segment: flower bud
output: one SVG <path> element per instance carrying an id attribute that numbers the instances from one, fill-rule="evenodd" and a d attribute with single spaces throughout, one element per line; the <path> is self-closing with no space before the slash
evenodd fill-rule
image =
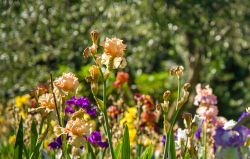
<path id="1" fill-rule="evenodd" d="M 96 44 L 97 44 L 98 40 L 98 32 L 95 30 L 94 30 L 90 32 L 90 36 L 93 43 Z"/>
<path id="2" fill-rule="evenodd" d="M 164 112 L 168 112 L 169 106 L 169 101 L 164 101 L 164 103 L 162 103 L 162 108 Z"/>
<path id="3" fill-rule="evenodd" d="M 83 54 L 84 58 L 88 58 L 89 54 L 89 47 L 87 47 L 86 49 L 85 47 Z"/>
<path id="4" fill-rule="evenodd" d="M 93 43 L 91 47 L 89 48 L 91 52 L 93 55 L 96 54 L 98 47 L 97 45 Z"/>
<path id="5" fill-rule="evenodd" d="M 163 97 L 164 101 L 167 101 L 171 94 L 172 93 L 168 90 L 164 92 Z"/>
<path id="6" fill-rule="evenodd" d="M 188 90 L 191 86 L 191 84 L 189 83 L 185 83 L 183 87 L 184 90 L 187 91 L 188 91 Z"/>
<path id="7" fill-rule="evenodd" d="M 183 75 L 184 67 L 182 66 L 177 66 L 177 68 L 175 70 L 175 74 L 179 77 Z"/>

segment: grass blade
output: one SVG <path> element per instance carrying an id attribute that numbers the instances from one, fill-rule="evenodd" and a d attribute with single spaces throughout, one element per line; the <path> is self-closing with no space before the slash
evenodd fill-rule
<path id="1" fill-rule="evenodd" d="M 96 159 L 96 157 L 92 148 L 89 142 L 87 142 L 88 156 L 89 159 Z"/>
<path id="2" fill-rule="evenodd" d="M 38 134 L 36 127 L 36 124 L 34 120 L 32 121 L 31 130 L 31 139 L 30 143 L 31 141 L 30 146 L 30 155 L 34 150 L 37 142 Z"/>
<path id="3" fill-rule="evenodd" d="M 14 149 L 15 147 L 14 154 L 14 159 L 22 159 L 22 154 L 24 145 L 23 140 L 23 122 L 22 117 L 19 124 L 19 126 L 16 138 L 15 146 Z"/>
<path id="4" fill-rule="evenodd" d="M 120 140 L 115 149 L 115 155 L 117 159 L 119 159 L 121 155 L 122 143 Z"/>
<path id="5" fill-rule="evenodd" d="M 141 156 L 140 159 L 152 159 L 153 153 L 153 146 L 151 145 L 149 145 L 144 151 Z"/>
<path id="6" fill-rule="evenodd" d="M 130 159 L 130 146 L 129 133 L 127 125 L 125 127 L 123 138 L 122 146 L 121 159 Z"/>

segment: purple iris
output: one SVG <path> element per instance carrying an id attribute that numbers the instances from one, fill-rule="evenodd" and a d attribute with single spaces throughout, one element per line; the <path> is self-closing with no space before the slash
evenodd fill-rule
<path id="1" fill-rule="evenodd" d="M 244 118 L 249 115 L 249 113 L 245 111 L 241 114 L 241 115 L 238 120 L 238 122 L 242 120 Z"/>
<path id="2" fill-rule="evenodd" d="M 86 110 L 87 114 L 89 114 L 91 116 L 95 116 L 96 114 L 96 109 L 94 108 L 90 108 Z"/>
<path id="3" fill-rule="evenodd" d="M 49 146 L 52 150 L 53 149 L 61 148 L 62 144 L 62 139 L 60 135 L 59 137 L 55 138 L 53 142 L 49 143 L 48 147 Z"/>
<path id="4" fill-rule="evenodd" d="M 75 110 L 72 105 L 70 105 L 65 108 L 65 113 L 69 113 L 72 114 L 76 111 Z"/>
<path id="5" fill-rule="evenodd" d="M 102 142 L 101 137 L 101 135 L 99 131 L 95 131 L 91 132 L 91 133 L 89 137 L 88 136 L 88 141 L 93 144 L 98 145 L 103 148 L 104 148 L 108 147 L 108 143 L 106 142 Z"/>
<path id="6" fill-rule="evenodd" d="M 68 105 L 65 109 L 65 113 L 69 113 L 73 114 L 75 111 L 74 106 L 76 106 L 86 110 L 86 114 L 87 113 L 92 116 L 95 116 L 96 114 L 96 108 L 94 108 L 94 106 L 90 104 L 90 102 L 88 98 L 86 97 L 81 97 L 77 98 L 74 96 L 73 95 L 72 99 L 67 100 L 66 103 Z"/>
<path id="7" fill-rule="evenodd" d="M 200 126 L 195 133 L 195 137 L 198 139 L 199 139 L 201 135 L 202 129 Z"/>
<path id="8" fill-rule="evenodd" d="M 215 145 L 217 146 L 228 147 L 239 147 L 243 145 L 246 141 L 248 137 L 250 134 L 250 130 L 244 126 L 238 126 L 230 130 L 226 130 L 222 128 L 224 127 L 220 127 L 216 129 L 216 133 L 214 137 L 215 141 Z"/>
<path id="9" fill-rule="evenodd" d="M 66 104 L 70 105 L 74 105 L 78 106 L 82 108 L 86 108 L 90 107 L 90 102 L 88 98 L 86 97 L 81 97 L 77 98 L 74 96 L 73 95 L 72 99 L 66 101 Z"/>

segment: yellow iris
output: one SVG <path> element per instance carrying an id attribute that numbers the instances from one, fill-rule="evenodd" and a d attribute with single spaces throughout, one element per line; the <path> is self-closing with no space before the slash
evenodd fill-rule
<path id="1" fill-rule="evenodd" d="M 15 99 L 15 103 L 16 107 L 20 108 L 21 107 L 25 104 L 27 103 L 30 98 L 31 97 L 27 94 L 22 96 L 17 96 Z"/>
<path id="2" fill-rule="evenodd" d="M 129 133 L 130 143 L 133 144 L 135 140 L 136 134 L 136 128 L 134 122 L 136 118 L 137 111 L 136 107 L 130 107 L 126 109 L 128 110 L 124 113 L 124 118 L 120 120 L 120 124 L 122 125 L 127 124 L 129 131 Z"/>

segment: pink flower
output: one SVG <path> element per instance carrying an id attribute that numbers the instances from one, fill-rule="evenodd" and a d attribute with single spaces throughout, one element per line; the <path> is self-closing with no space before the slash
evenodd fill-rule
<path id="1" fill-rule="evenodd" d="M 201 106 L 196 110 L 197 114 L 206 119 L 211 119 L 216 116 L 218 115 L 218 110 L 217 106 L 214 106 L 212 105 L 208 107 L 206 106 Z"/>
<path id="2" fill-rule="evenodd" d="M 196 94 L 195 98 L 194 105 L 200 106 L 198 105 L 204 106 L 217 105 L 217 98 L 213 93 L 212 89 L 208 86 L 207 86 L 204 88 L 202 88 L 201 84 L 198 84 L 196 87 L 197 96 Z"/>

